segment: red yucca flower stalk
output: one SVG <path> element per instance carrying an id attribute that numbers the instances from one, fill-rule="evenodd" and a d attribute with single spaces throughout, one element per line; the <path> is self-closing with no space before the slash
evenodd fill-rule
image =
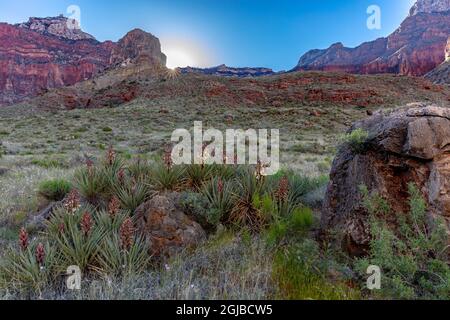
<path id="1" fill-rule="evenodd" d="M 118 200 L 117 196 L 114 196 L 110 201 L 108 205 L 108 212 L 111 218 L 114 218 L 120 209 L 121 204 L 119 198 Z"/>
<path id="2" fill-rule="evenodd" d="M 19 243 L 22 250 L 25 251 L 28 247 L 28 234 L 25 228 L 21 228 L 19 235 Z"/>
<path id="3" fill-rule="evenodd" d="M 217 187 L 217 189 L 220 195 L 221 194 L 223 193 L 224 186 L 223 182 L 221 178 L 218 178 Z"/>
<path id="4" fill-rule="evenodd" d="M 112 146 L 110 146 L 107 152 L 107 161 L 109 165 L 112 165 L 113 164 L 115 160 L 116 154 Z"/>
<path id="5" fill-rule="evenodd" d="M 94 164 L 92 160 L 91 159 L 87 159 L 86 161 L 86 165 L 88 172 L 88 173 L 91 177 L 93 174 L 93 166 Z"/>
<path id="6" fill-rule="evenodd" d="M 120 184 L 123 184 L 125 179 L 125 170 L 122 168 L 120 168 L 117 175 L 118 180 Z"/>
<path id="7" fill-rule="evenodd" d="M 281 180 L 280 179 L 279 186 L 277 192 L 277 197 L 279 201 L 286 201 L 288 196 L 289 190 L 289 183 L 288 178 L 284 176 Z"/>
<path id="8" fill-rule="evenodd" d="M 89 212 L 85 212 L 82 217 L 81 222 L 81 229 L 85 236 L 87 236 L 91 230 L 93 224 L 91 215 Z"/>
<path id="9" fill-rule="evenodd" d="M 44 264 L 45 258 L 45 252 L 44 245 L 41 243 L 40 242 L 36 248 L 36 252 L 35 255 L 37 263 L 41 266 Z"/>
<path id="10" fill-rule="evenodd" d="M 69 213 L 74 213 L 79 206 L 80 202 L 80 200 L 78 192 L 76 190 L 72 190 L 69 194 L 64 204 L 64 206 Z"/>
<path id="11" fill-rule="evenodd" d="M 121 245 L 122 249 L 127 250 L 129 250 L 133 244 L 133 240 L 134 228 L 132 220 L 128 217 L 122 224 L 120 228 L 120 237 Z"/>
<path id="12" fill-rule="evenodd" d="M 65 231 L 65 227 L 64 223 L 62 223 L 58 226 L 58 230 L 60 234 L 63 234 Z"/>
<path id="13" fill-rule="evenodd" d="M 171 152 L 172 151 L 170 147 L 168 147 L 165 149 L 164 156 L 164 163 L 168 171 L 169 170 L 172 168 L 173 164 Z"/>

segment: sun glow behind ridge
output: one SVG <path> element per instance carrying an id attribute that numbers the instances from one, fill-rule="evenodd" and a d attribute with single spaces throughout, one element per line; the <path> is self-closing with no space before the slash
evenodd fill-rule
<path id="1" fill-rule="evenodd" d="M 167 57 L 167 67 L 171 69 L 174 69 L 178 67 L 182 67 L 193 66 L 198 64 L 192 56 L 187 52 L 183 49 L 174 47 L 172 48 L 165 49 L 164 53 Z"/>
<path id="2" fill-rule="evenodd" d="M 212 65 L 212 60 L 210 56 L 205 53 L 206 51 L 203 47 L 190 40 L 169 38 L 169 39 L 163 37 L 161 40 L 162 51 L 167 57 L 167 62 L 166 66 L 171 69 L 190 66 L 191 67 L 207 67 Z"/>

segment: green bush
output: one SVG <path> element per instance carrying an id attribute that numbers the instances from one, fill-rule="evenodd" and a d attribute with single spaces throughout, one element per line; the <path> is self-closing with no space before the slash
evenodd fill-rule
<path id="1" fill-rule="evenodd" d="M 346 300 L 361 299 L 360 294 L 358 290 L 353 289 L 346 284 L 344 278 L 332 280 L 327 277 L 328 270 L 331 266 L 329 261 L 322 254 L 318 244 L 312 240 L 307 239 L 299 243 L 280 249 L 275 256 L 273 271 L 273 276 L 277 284 L 276 298 L 290 300 Z"/>
<path id="2" fill-rule="evenodd" d="M 70 191 L 72 187 L 70 182 L 64 179 L 55 179 L 51 180 L 43 181 L 39 186 L 38 190 L 40 195 L 51 201 L 59 201 L 63 199 Z"/>
<path id="3" fill-rule="evenodd" d="M 428 221 L 426 204 L 422 196 L 415 186 L 410 184 L 408 188 L 410 197 L 409 202 L 410 210 L 408 214 L 393 214 L 387 204 L 376 194 L 369 195 L 366 188 L 362 188 L 365 205 L 371 215 L 370 219 L 372 239 L 370 243 L 370 254 L 367 258 L 358 260 L 356 264 L 358 270 L 364 275 L 369 264 L 379 266 L 382 270 L 382 283 L 381 290 L 373 294 L 383 298 L 406 299 L 447 299 L 450 295 L 450 269 L 448 263 L 448 249 L 447 236 L 443 221 L 437 218 L 431 225 Z M 385 218 L 387 215 L 396 217 L 397 221 L 393 224 L 388 225 Z M 397 225 L 396 229 L 391 225 Z"/>
<path id="4" fill-rule="evenodd" d="M 366 143 L 369 136 L 369 133 L 365 130 L 361 128 L 357 128 L 359 129 L 354 130 L 351 132 L 344 135 L 342 139 L 344 143 L 349 145 L 353 152 L 358 153 L 363 153 L 366 147 Z"/>

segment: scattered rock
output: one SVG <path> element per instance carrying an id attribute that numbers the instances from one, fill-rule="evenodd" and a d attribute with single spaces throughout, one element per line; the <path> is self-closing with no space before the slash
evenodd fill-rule
<path id="1" fill-rule="evenodd" d="M 31 216 L 26 223 L 28 229 L 37 230 L 44 230 L 46 221 L 50 218 L 54 210 L 59 207 L 63 205 L 64 201 L 64 200 L 56 202 L 53 202 L 48 205 L 43 209 L 35 215 Z"/>
<path id="2" fill-rule="evenodd" d="M 8 169 L 0 167 L 0 176 L 6 175 L 9 171 Z"/>
<path id="3" fill-rule="evenodd" d="M 427 201 L 430 221 L 439 216 L 444 218 L 450 231 L 450 109 L 429 105 L 415 104 L 386 115 L 379 111 L 367 119 L 356 123 L 351 129 L 361 128 L 369 132 L 369 138 L 365 145 L 365 152 L 357 153 L 348 146 L 343 146 L 339 151 L 334 161 L 322 211 L 321 224 L 321 236 L 329 236 L 331 229 L 344 236 L 343 246 L 350 254 L 358 256 L 364 254 L 368 248 L 370 238 L 368 222 L 368 214 L 363 206 L 359 186 L 366 185 L 370 192 L 375 191 L 385 198 L 394 212 L 408 212 L 408 183 L 414 183 Z M 388 223 L 395 224 L 395 217 L 387 217 Z"/>
<path id="4" fill-rule="evenodd" d="M 177 193 L 162 195 L 158 195 L 154 197 L 149 201 L 141 205 L 135 212 L 136 224 L 139 231 L 149 238 L 151 249 L 151 254 L 157 257 L 166 257 L 171 256 L 182 249 L 194 247 L 206 238 L 206 233 L 198 223 L 192 220 L 178 208 L 177 204 L 179 196 Z"/>

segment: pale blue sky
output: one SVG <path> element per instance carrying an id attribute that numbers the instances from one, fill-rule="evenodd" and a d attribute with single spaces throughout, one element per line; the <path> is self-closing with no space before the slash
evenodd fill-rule
<path id="1" fill-rule="evenodd" d="M 65 14 L 68 6 L 74 4 L 81 8 L 81 23 L 84 30 L 92 34 L 99 40 L 117 40 L 132 28 L 139 27 L 159 37 L 170 58 L 177 56 L 182 62 L 185 57 L 190 63 L 200 66 L 210 66 L 224 63 L 231 66 L 266 66 L 276 70 L 289 69 L 295 66 L 300 56 L 310 49 L 327 47 L 336 42 L 342 42 L 347 46 L 352 46 L 390 34 L 407 15 L 415 0 L 129 0 L 125 1 L 111 0 L 13 0 L 0 0 L 0 22 L 16 23 L 27 20 L 31 16 L 54 16 L 61 13 Z M 381 8 L 382 28 L 378 30 L 370 30 L 366 27 L 367 7 L 375 3 Z"/>

